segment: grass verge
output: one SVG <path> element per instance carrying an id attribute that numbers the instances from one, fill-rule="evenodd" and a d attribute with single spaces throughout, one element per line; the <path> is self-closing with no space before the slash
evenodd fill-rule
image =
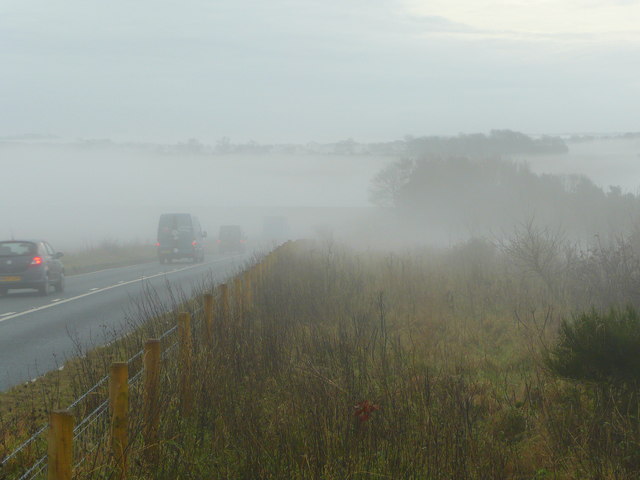
<path id="1" fill-rule="evenodd" d="M 152 462 L 146 458 L 140 414 L 140 391 L 133 391 L 129 478 L 340 479 L 400 478 L 407 479 L 634 479 L 640 476 L 638 413 L 602 409 L 593 397 L 607 392 L 557 378 L 544 368 L 544 347 L 555 340 L 555 330 L 572 307 L 568 299 L 548 290 L 549 283 L 514 271 L 507 258 L 486 244 L 471 243 L 443 252 L 414 251 L 401 254 L 359 253 L 333 245 L 291 244 L 268 257 L 247 298 L 245 286 L 232 291 L 230 314 L 224 316 L 220 289 L 205 284 L 201 291 L 216 291 L 217 307 L 212 338 L 207 340 L 201 320 L 194 322 L 193 363 L 191 372 L 173 355 L 163 363 L 159 455 Z M 110 360 L 136 352 L 144 338 L 156 335 L 175 320 L 160 315 L 164 308 L 151 295 L 136 312 L 140 330 L 105 350 L 83 357 L 66 383 L 81 391 L 105 373 Z M 76 478 L 117 478 L 107 447 L 104 429 L 95 436 L 92 445 L 101 445 L 86 466 L 76 469 Z M 180 379 L 187 375 L 194 400 L 192 408 L 185 409 L 179 400 Z M 195 309 L 179 297 L 174 308 Z"/>
<path id="2" fill-rule="evenodd" d="M 126 243 L 116 241 L 106 240 L 96 246 L 66 253 L 63 259 L 67 275 L 91 272 L 107 268 L 131 265 L 141 263 L 153 261 L 157 258 L 156 249 L 153 245 L 149 245 L 137 242 L 132 242 Z"/>

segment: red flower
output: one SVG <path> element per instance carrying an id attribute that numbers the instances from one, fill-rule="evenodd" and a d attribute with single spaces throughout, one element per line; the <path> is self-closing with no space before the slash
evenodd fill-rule
<path id="1" fill-rule="evenodd" d="M 367 400 L 366 400 L 359 403 L 354 406 L 355 411 L 354 414 L 361 422 L 367 421 L 371 416 L 372 412 L 379 410 L 380 407 L 378 405 L 374 404 Z"/>

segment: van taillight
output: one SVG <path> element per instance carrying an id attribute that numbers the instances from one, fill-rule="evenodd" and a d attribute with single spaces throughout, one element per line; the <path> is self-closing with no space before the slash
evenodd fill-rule
<path id="1" fill-rule="evenodd" d="M 192 243 L 192 246 L 196 246 L 197 245 L 197 241 L 194 240 Z"/>
<path id="2" fill-rule="evenodd" d="M 155 246 L 158 247 L 160 246 L 160 243 L 158 242 L 156 242 Z"/>
<path id="3" fill-rule="evenodd" d="M 42 263 L 42 258 L 38 256 L 37 256 L 33 258 L 31 264 L 29 265 L 41 265 Z"/>

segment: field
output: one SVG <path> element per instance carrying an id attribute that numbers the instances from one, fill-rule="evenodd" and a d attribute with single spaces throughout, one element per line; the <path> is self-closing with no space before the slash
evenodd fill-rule
<path id="1" fill-rule="evenodd" d="M 562 320 L 586 305 L 574 280 L 586 276 L 555 269 L 564 264 L 558 259 L 539 264 L 538 272 L 530 268 L 520 242 L 497 246 L 478 239 L 447 250 L 416 250 L 399 253 L 359 252 L 330 242 L 289 244 L 266 260 L 248 298 L 236 287 L 228 316 L 222 313 L 219 288 L 202 286 L 218 295 L 212 341 L 208 341 L 198 320 L 194 324 L 192 380 L 193 406 L 187 410 L 178 399 L 185 366 L 174 356 L 163 364 L 159 454 L 149 462 L 141 436 L 143 428 L 139 414 L 131 420 L 130 478 L 337 479 L 635 479 L 640 474 L 639 423 L 633 391 L 627 389 L 624 403 L 611 386 L 563 379 L 548 366 Z M 130 357 L 148 336 L 156 336 L 176 319 L 158 316 L 162 309 L 151 300 L 140 307 L 139 332 L 81 359 L 53 387 L 31 395 L 48 400 L 47 407 L 65 406 L 70 391 L 83 392 L 104 374 L 110 360 Z M 102 446 L 90 465 L 76 469 L 76 478 L 117 478 L 117 470 Z M 4 409 L 4 426 L 17 425 L 14 415 Z M 183 298 L 173 308 L 195 310 Z M 56 405 L 55 397 L 65 391 L 67 398 Z M 105 432 L 93 444 L 106 445 Z M 5 436 L 4 446 L 16 442 Z"/>
<path id="2" fill-rule="evenodd" d="M 156 248 L 152 245 L 139 242 L 121 242 L 113 240 L 104 240 L 97 245 L 74 250 L 70 252 L 65 252 L 65 256 L 62 258 L 67 275 L 85 273 L 102 269 L 136 264 L 139 263 L 149 262 L 157 259 Z"/>

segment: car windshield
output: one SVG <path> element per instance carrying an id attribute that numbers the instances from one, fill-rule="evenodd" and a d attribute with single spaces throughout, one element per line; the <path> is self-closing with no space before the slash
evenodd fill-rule
<path id="1" fill-rule="evenodd" d="M 7 256 L 30 255 L 34 255 L 36 251 L 36 245 L 32 243 L 28 242 L 16 242 L 12 241 L 10 242 L 0 242 L 0 256 Z"/>

